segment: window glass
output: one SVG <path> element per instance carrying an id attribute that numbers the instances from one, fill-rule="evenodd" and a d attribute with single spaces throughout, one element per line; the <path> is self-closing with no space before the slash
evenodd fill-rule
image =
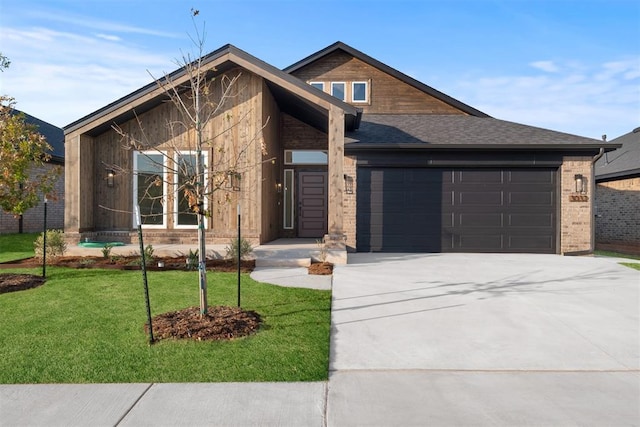
<path id="1" fill-rule="evenodd" d="M 140 208 L 141 221 L 143 225 L 164 225 L 165 212 L 164 208 L 165 204 L 164 161 L 164 154 L 158 153 L 136 153 L 136 200 Z"/>
<path id="2" fill-rule="evenodd" d="M 193 210 L 192 206 L 197 205 L 197 199 L 195 191 L 196 171 L 196 154 L 186 154 L 182 153 L 177 159 L 178 176 L 177 183 L 177 192 L 176 196 L 177 202 L 177 225 L 183 225 L 192 226 L 197 225 L 197 215 Z"/>
<path id="3" fill-rule="evenodd" d="M 335 97 L 343 101 L 345 100 L 345 83 L 343 82 L 332 82 L 331 85 L 332 92 L 331 94 Z"/>
<path id="4" fill-rule="evenodd" d="M 322 82 L 310 82 L 310 85 L 314 87 L 323 91 L 324 91 L 324 83 Z"/>
<path id="5" fill-rule="evenodd" d="M 328 155 L 326 151 L 316 150 L 285 150 L 285 164 L 306 165 L 324 165 L 328 164 Z"/>
<path id="6" fill-rule="evenodd" d="M 284 205 L 284 209 L 283 227 L 286 229 L 292 229 L 294 226 L 294 208 L 293 210 L 294 202 L 293 198 L 294 190 L 293 186 L 294 184 L 294 171 L 291 169 L 284 169 L 284 187 L 283 191 Z"/>
<path id="7" fill-rule="evenodd" d="M 367 82 L 353 82 L 352 87 L 352 98 L 353 102 L 367 102 Z"/>

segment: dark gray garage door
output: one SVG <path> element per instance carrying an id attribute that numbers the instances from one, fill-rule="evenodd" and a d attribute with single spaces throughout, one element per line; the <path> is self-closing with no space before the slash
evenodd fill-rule
<path id="1" fill-rule="evenodd" d="M 363 167 L 358 169 L 357 182 L 357 250 L 365 252 L 511 252 L 555 253 L 556 237 L 556 169 L 448 169 L 414 168 Z"/>

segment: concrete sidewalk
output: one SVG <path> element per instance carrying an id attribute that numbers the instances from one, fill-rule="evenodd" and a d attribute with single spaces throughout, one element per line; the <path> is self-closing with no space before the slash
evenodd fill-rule
<path id="1" fill-rule="evenodd" d="M 0 425 L 129 426 L 280 426 L 565 425 L 640 425 L 640 272 L 618 265 L 617 259 L 586 257 L 578 258 L 540 255 L 400 254 L 350 254 L 350 264 L 334 269 L 333 285 L 330 378 L 328 382 L 302 383 L 137 384 L 57 385 L 0 385 Z M 296 286 L 315 286 L 300 275 L 305 269 L 259 269 L 253 274 Z"/>

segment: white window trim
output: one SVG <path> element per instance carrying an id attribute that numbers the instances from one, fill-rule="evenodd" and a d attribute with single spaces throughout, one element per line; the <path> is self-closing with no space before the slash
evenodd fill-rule
<path id="1" fill-rule="evenodd" d="M 354 103 L 368 103 L 369 101 L 369 85 L 367 81 L 355 81 L 351 83 L 351 101 Z M 364 84 L 365 86 L 365 99 L 363 100 L 357 100 L 354 98 L 355 90 L 355 85 L 358 84 Z"/>
<path id="2" fill-rule="evenodd" d="M 288 230 L 295 229 L 295 199 L 294 195 L 295 185 L 295 178 L 294 169 L 284 169 L 284 177 L 283 184 L 284 182 L 283 196 L 285 199 L 285 206 L 286 204 L 286 198 L 289 197 L 290 199 L 290 210 L 291 224 L 287 226 L 287 214 L 286 209 L 283 209 L 283 228 Z M 287 175 L 290 174 L 291 188 L 287 188 Z"/>
<path id="3" fill-rule="evenodd" d="M 147 229 L 167 229 L 167 197 L 168 193 L 167 176 L 167 153 L 163 151 L 134 151 L 133 165 L 134 167 L 133 192 L 133 203 L 137 205 L 138 197 L 138 181 L 137 177 L 138 173 L 138 156 L 151 155 L 162 155 L 163 159 L 163 170 L 162 174 L 163 188 L 163 195 L 161 203 L 163 207 L 162 224 L 141 224 L 142 228 Z M 135 210 L 133 208 L 132 224 L 137 225 L 137 220 Z"/>
<path id="4" fill-rule="evenodd" d="M 321 88 L 316 88 L 323 91 L 324 93 L 325 89 L 325 82 L 317 81 L 312 81 L 308 83 L 313 86 L 314 84 L 319 85 L 321 85 Z"/>
<path id="5" fill-rule="evenodd" d="M 342 81 L 337 81 L 335 82 L 331 82 L 331 95 L 335 97 L 334 92 L 334 85 L 340 84 L 343 85 L 344 91 L 344 97 L 343 99 L 337 98 L 344 102 L 346 102 L 347 98 L 347 86 L 346 82 Z"/>
<path id="6" fill-rule="evenodd" d="M 182 225 L 178 224 L 179 212 L 178 201 L 179 203 L 178 184 L 178 176 L 176 173 L 172 183 L 174 188 L 173 195 L 173 225 L 175 229 L 197 229 L 198 225 Z M 204 176 L 204 183 L 208 183 L 208 152 L 202 151 L 203 163 L 205 167 Z M 178 157 L 182 155 L 196 155 L 197 151 L 181 151 L 175 153 L 173 160 L 175 165 L 178 165 Z M 208 197 L 204 196 L 204 209 L 208 209 Z M 205 221 L 205 228 L 208 228 L 208 221 Z"/>

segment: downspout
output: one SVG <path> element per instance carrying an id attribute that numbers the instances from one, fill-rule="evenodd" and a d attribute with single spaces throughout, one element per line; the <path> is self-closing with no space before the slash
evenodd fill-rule
<path id="1" fill-rule="evenodd" d="M 594 253 L 595 249 L 596 219 L 597 219 L 595 207 L 596 200 L 595 196 L 596 194 L 595 171 L 595 163 L 603 156 L 605 152 L 604 147 L 601 147 L 598 154 L 593 157 L 592 162 L 592 169 L 591 190 L 592 197 L 591 210 L 591 217 L 593 221 L 593 224 L 591 232 L 591 251 Z M 606 142 L 606 135 L 603 135 L 602 138 L 603 142 Z"/>

